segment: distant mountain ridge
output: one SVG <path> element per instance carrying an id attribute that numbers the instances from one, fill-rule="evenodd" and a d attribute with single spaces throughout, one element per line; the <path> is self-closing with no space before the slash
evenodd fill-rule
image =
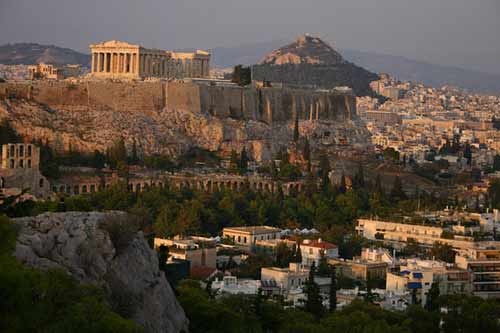
<path id="1" fill-rule="evenodd" d="M 440 87 L 444 85 L 454 85 L 475 92 L 500 95 L 500 74 L 491 74 L 450 66 L 438 65 L 410 59 L 404 57 L 347 49 L 339 49 L 345 60 L 352 62 L 373 72 L 380 73 L 388 73 L 400 80 L 421 82 L 429 86 Z M 239 45 L 232 47 L 218 47 L 211 49 L 213 66 L 220 68 L 231 67 L 238 64 L 251 65 L 260 62 L 264 56 L 276 48 L 290 42 L 283 40 L 270 41 Z"/>
<path id="2" fill-rule="evenodd" d="M 0 64 L 11 65 L 23 64 L 27 65 L 39 63 L 48 63 L 57 65 L 72 64 L 80 64 L 88 67 L 90 63 L 90 55 L 81 53 L 68 48 L 64 48 L 52 45 L 43 45 L 35 43 L 17 43 L 15 44 L 8 44 L 0 46 Z"/>

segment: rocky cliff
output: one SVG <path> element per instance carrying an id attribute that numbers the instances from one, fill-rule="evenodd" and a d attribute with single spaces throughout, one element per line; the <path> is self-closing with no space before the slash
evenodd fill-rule
<path id="1" fill-rule="evenodd" d="M 244 146 L 255 160 L 269 160 L 283 146 L 287 147 L 293 136 L 294 121 L 298 118 L 302 135 L 308 136 L 313 148 L 318 149 L 344 142 L 351 144 L 365 144 L 367 136 L 366 129 L 358 123 L 353 95 L 349 94 L 316 91 L 269 88 L 263 89 L 198 85 L 185 83 L 137 82 L 83 82 L 75 84 L 64 82 L 34 84 L 30 86 L 0 84 L 0 121 L 7 119 L 26 140 L 34 139 L 49 143 L 58 150 L 66 150 L 70 148 L 84 152 L 103 151 L 122 135 L 129 150 L 136 141 L 139 152 L 146 154 L 160 153 L 177 156 L 193 147 L 202 148 L 229 156 L 232 149 L 240 151 Z"/>
<path id="2" fill-rule="evenodd" d="M 67 213 L 46 213 L 38 216 L 13 219 L 19 228 L 15 255 L 21 263 L 43 270 L 53 268 L 63 269 L 80 282 L 94 284 L 104 289 L 112 299 L 128 317 L 144 328 L 146 332 L 176 332 L 187 331 L 188 321 L 163 273 L 159 271 L 157 257 L 155 253 L 148 245 L 141 232 L 132 235 L 126 244 L 113 242 L 109 232 L 101 226 L 109 217 L 124 216 L 119 212 L 103 213 L 93 212 L 87 213 L 69 212 Z"/>
<path id="3" fill-rule="evenodd" d="M 370 82 L 379 79 L 377 75 L 344 60 L 340 53 L 328 44 L 319 38 L 306 35 L 302 35 L 295 42 L 277 49 L 266 55 L 260 63 L 252 67 L 253 80 L 265 80 L 273 82 L 279 82 L 291 85 L 309 86 L 329 89 L 340 86 L 346 86 L 350 87 L 355 91 L 356 95 L 371 95 L 372 93 L 369 87 Z"/>

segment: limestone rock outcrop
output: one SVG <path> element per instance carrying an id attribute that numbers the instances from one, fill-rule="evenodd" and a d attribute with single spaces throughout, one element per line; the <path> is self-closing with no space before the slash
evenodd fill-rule
<path id="1" fill-rule="evenodd" d="M 358 123 L 354 116 L 350 118 L 338 111 L 338 116 L 319 116 L 320 120 L 310 119 L 316 108 L 302 106 L 298 100 L 295 108 L 289 105 L 290 120 L 268 122 L 258 119 L 243 119 L 213 115 L 203 110 L 193 111 L 193 107 L 157 108 L 144 102 L 134 111 L 125 111 L 121 108 L 87 107 L 75 105 L 52 105 L 24 99 L 0 99 L 0 121 L 8 119 L 18 133 L 27 141 L 35 140 L 48 143 L 55 149 L 59 151 L 75 150 L 90 153 L 96 150 L 103 152 L 112 145 L 121 135 L 124 139 L 127 149 L 131 149 L 135 141 L 139 152 L 145 155 L 160 154 L 179 156 L 194 146 L 229 156 L 232 149 L 239 151 L 244 147 L 251 156 L 258 161 L 271 159 L 282 146 L 287 147 L 293 136 L 293 111 L 300 114 L 300 126 L 306 128 L 302 134 L 308 134 L 313 148 L 322 148 L 323 138 L 327 138 L 330 145 L 335 144 L 340 140 L 346 140 L 350 145 L 367 142 L 368 134 L 364 126 Z M 316 105 L 326 108 L 327 102 L 320 100 Z M 345 108 L 345 103 L 340 103 L 335 109 Z"/>
<path id="2" fill-rule="evenodd" d="M 294 64 L 337 65 L 345 62 L 341 55 L 331 46 L 318 37 L 314 37 L 306 34 L 297 38 L 297 40 L 290 44 L 273 51 L 264 57 L 260 64 L 273 64 L 277 65 Z"/>
<path id="3" fill-rule="evenodd" d="M 47 213 L 34 217 L 28 217 L 13 219 L 19 227 L 15 256 L 19 261 L 29 266 L 44 270 L 52 268 L 63 269 L 80 282 L 94 284 L 108 292 L 110 298 L 127 299 L 129 317 L 144 328 L 146 332 L 176 332 L 187 331 L 188 321 L 171 288 L 158 266 L 158 260 L 154 251 L 150 248 L 141 232 L 134 235 L 126 247 L 118 251 L 115 247 L 108 232 L 100 226 L 103 220 L 112 215 L 126 214 L 121 212 L 102 213 L 98 212 L 68 212 L 66 213 Z"/>

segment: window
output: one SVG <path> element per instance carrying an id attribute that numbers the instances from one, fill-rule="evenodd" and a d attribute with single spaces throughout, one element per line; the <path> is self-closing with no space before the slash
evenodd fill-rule
<path id="1" fill-rule="evenodd" d="M 19 166 L 20 168 L 24 168 L 24 161 L 25 160 L 21 159 L 19 161 Z"/>
<path id="2" fill-rule="evenodd" d="M 39 187 L 42 188 L 44 187 L 44 180 L 42 177 L 39 181 Z"/>
<path id="3" fill-rule="evenodd" d="M 15 156 L 15 148 L 12 144 L 10 147 L 10 156 L 13 157 Z"/>
<path id="4" fill-rule="evenodd" d="M 32 146 L 30 145 L 28 145 L 27 154 L 28 157 L 31 157 L 32 151 Z"/>
<path id="5" fill-rule="evenodd" d="M 12 170 L 15 166 L 15 162 L 14 159 L 11 159 L 10 162 L 10 167 Z"/>
<path id="6" fill-rule="evenodd" d="M 309 254 L 313 254 L 313 250 L 311 247 L 309 250 Z"/>
<path id="7" fill-rule="evenodd" d="M 19 147 L 19 156 L 22 157 L 23 157 L 24 153 L 24 146 L 22 145 L 20 146 Z"/>
<path id="8" fill-rule="evenodd" d="M 26 167 L 31 168 L 32 168 L 32 164 L 30 159 L 27 160 L 27 164 L 28 166 Z"/>
<path id="9" fill-rule="evenodd" d="M 82 193 L 87 193 L 87 187 L 88 186 L 84 185 L 82 187 Z"/>
<path id="10" fill-rule="evenodd" d="M 237 240 L 239 244 L 241 241 L 241 236 L 238 236 Z"/>
<path id="11" fill-rule="evenodd" d="M 90 192 L 93 193 L 95 192 L 95 185 L 90 185 Z"/>

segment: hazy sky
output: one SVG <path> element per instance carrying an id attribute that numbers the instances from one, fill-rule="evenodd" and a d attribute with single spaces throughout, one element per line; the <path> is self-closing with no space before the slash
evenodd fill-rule
<path id="1" fill-rule="evenodd" d="M 434 63 L 455 65 L 478 70 L 500 72 L 500 0 L 228 0 L 0 0 L 0 44 L 11 42 L 34 42 L 54 44 L 88 52 L 88 44 L 101 40 L 117 39 L 140 43 L 145 46 L 169 49 L 182 48 L 208 48 L 218 46 L 230 46 L 261 41 L 292 39 L 304 32 L 318 35 L 340 48 L 349 48 L 405 56 L 410 58 Z"/>

